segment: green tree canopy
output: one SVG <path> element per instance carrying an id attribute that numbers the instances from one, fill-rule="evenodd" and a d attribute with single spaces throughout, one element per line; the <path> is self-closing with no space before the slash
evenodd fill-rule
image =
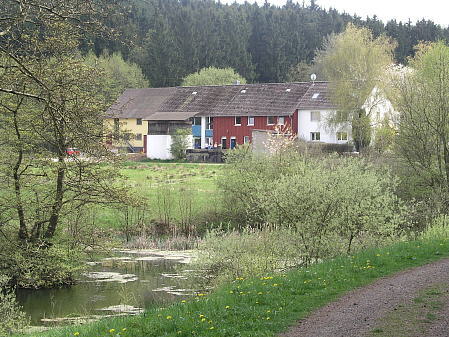
<path id="1" fill-rule="evenodd" d="M 380 97 L 373 97 L 367 105 L 367 99 L 373 92 L 373 88 L 382 88 L 382 79 L 387 69 L 393 62 L 394 42 L 385 36 L 374 37 L 371 31 L 367 28 L 359 28 L 352 24 L 348 24 L 345 31 L 340 34 L 331 36 L 326 42 L 322 51 L 318 53 L 315 61 L 322 71 L 325 77 L 330 83 L 332 100 L 337 107 L 338 113 L 329 120 L 329 124 L 338 124 L 342 121 L 335 117 L 343 115 L 347 116 L 355 129 L 353 136 L 357 151 L 366 146 L 370 137 L 366 134 L 371 132 L 366 122 L 372 109 L 381 101 Z M 382 93 L 378 89 L 376 93 Z"/>
<path id="2" fill-rule="evenodd" d="M 191 74 L 185 77 L 182 82 L 182 86 L 189 86 L 212 85 L 228 85 L 233 84 L 237 81 L 242 84 L 246 84 L 246 79 L 240 75 L 231 68 L 220 69 L 213 67 L 203 68 L 199 72 Z"/>
<path id="3" fill-rule="evenodd" d="M 108 96 L 109 100 L 115 100 L 126 88 L 145 88 L 150 86 L 150 84 L 143 74 L 141 69 L 137 64 L 125 61 L 120 52 L 116 52 L 111 55 L 104 53 L 101 56 L 97 57 L 94 53 L 90 52 L 85 59 L 86 64 L 92 67 L 100 69 L 104 74 L 105 81 L 104 86 L 108 90 L 104 94 Z"/>
<path id="4" fill-rule="evenodd" d="M 411 168 L 411 173 L 407 177 L 407 184 L 411 181 L 410 177 L 415 177 L 420 187 L 415 186 L 415 192 L 420 191 L 425 193 L 424 198 L 430 198 L 435 201 L 432 207 L 436 209 L 440 204 L 447 212 L 449 197 L 449 51 L 449 46 L 441 41 L 436 43 L 420 45 L 414 58 L 410 60 L 411 70 L 406 71 L 395 83 L 395 95 L 391 95 L 395 101 L 397 109 L 401 113 L 399 121 L 399 132 L 396 138 L 400 156 L 405 160 L 407 168 Z"/>

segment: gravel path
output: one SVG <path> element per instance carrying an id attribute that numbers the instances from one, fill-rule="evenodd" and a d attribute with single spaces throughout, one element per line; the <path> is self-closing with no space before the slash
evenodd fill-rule
<path id="1" fill-rule="evenodd" d="M 316 311 L 285 333 L 279 337 L 355 337 L 366 336 L 376 325 L 376 321 L 394 309 L 399 304 L 413 299 L 420 290 L 430 287 L 434 284 L 449 283 L 449 259 L 444 259 L 433 263 L 401 272 L 390 277 L 381 279 L 368 286 L 349 292 L 338 300 Z M 443 310 L 444 315 L 431 326 L 426 335 L 434 337 L 449 337 L 449 304 Z"/>

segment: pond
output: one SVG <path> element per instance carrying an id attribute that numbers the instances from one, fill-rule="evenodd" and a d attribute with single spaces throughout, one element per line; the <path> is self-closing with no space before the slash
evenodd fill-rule
<path id="1" fill-rule="evenodd" d="M 20 289 L 17 293 L 17 298 L 26 313 L 31 316 L 31 325 L 45 325 L 68 324 L 73 323 L 74 317 L 83 317 L 83 319 L 94 319 L 101 315 L 121 315 L 138 313 L 146 308 L 165 304 L 175 300 L 180 300 L 193 294 L 186 275 L 189 271 L 187 265 L 192 256 L 192 252 L 172 252 L 123 250 L 117 253 L 112 257 L 96 261 L 89 262 L 89 267 L 80 277 L 79 281 L 75 286 L 64 288 L 32 290 Z"/>

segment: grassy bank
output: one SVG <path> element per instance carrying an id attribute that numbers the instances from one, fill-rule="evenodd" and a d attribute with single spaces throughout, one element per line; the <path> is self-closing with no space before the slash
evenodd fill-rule
<path id="1" fill-rule="evenodd" d="M 147 201 L 147 206 L 145 210 L 145 217 L 150 220 L 163 221 L 168 217 L 169 221 L 175 223 L 186 221 L 185 217 L 194 218 L 199 218 L 218 211 L 219 203 L 215 202 L 217 196 L 216 179 L 221 174 L 223 165 L 215 164 L 177 163 L 165 162 L 125 162 L 120 172 L 128 179 L 127 184 L 130 190 Z M 120 212 L 107 208 L 99 210 L 98 219 L 102 226 L 109 228 L 118 228 L 122 221 Z"/>
<path id="2" fill-rule="evenodd" d="M 166 308 L 150 311 L 141 316 L 103 320 L 89 325 L 52 330 L 39 335 L 48 337 L 65 336 L 155 336 L 273 336 L 317 308 L 335 299 L 342 294 L 350 290 L 367 284 L 378 278 L 409 268 L 422 265 L 444 257 L 449 256 L 449 240 L 434 240 L 403 242 L 381 249 L 373 249 L 361 252 L 355 255 L 329 260 L 306 269 L 301 269 L 282 274 L 267 275 L 261 278 L 239 279 L 218 289 L 211 294 L 199 294 L 194 298 L 179 302 Z"/>

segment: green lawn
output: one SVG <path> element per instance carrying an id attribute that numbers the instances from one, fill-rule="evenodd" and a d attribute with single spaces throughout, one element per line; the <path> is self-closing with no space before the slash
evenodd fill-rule
<path id="1" fill-rule="evenodd" d="M 212 294 L 199 294 L 194 298 L 179 302 L 166 308 L 151 310 L 142 316 L 111 319 L 107 319 L 91 324 L 52 330 L 38 335 L 48 337 L 71 336 L 87 336 L 91 337 L 108 336 L 150 337 L 173 336 L 247 336 L 273 336 L 282 331 L 315 309 L 337 298 L 349 290 L 368 284 L 379 278 L 401 270 L 421 265 L 449 256 L 449 240 L 430 240 L 424 241 L 401 242 L 382 249 L 373 249 L 364 251 L 352 256 L 341 257 L 318 264 L 306 269 L 298 269 L 285 274 L 274 274 L 259 278 L 236 280 L 217 289 Z"/>
<path id="2" fill-rule="evenodd" d="M 163 220 L 165 216 L 170 216 L 170 222 L 179 223 L 183 217 L 191 216 L 197 218 L 218 210 L 220 206 L 216 184 L 216 180 L 223 169 L 223 164 L 184 163 L 142 162 L 125 162 L 121 171 L 129 180 L 125 182 L 133 192 L 147 200 L 146 215 L 150 220 Z M 102 208 L 98 214 L 99 222 L 107 227 L 117 227 L 121 221 L 117 211 Z"/>

